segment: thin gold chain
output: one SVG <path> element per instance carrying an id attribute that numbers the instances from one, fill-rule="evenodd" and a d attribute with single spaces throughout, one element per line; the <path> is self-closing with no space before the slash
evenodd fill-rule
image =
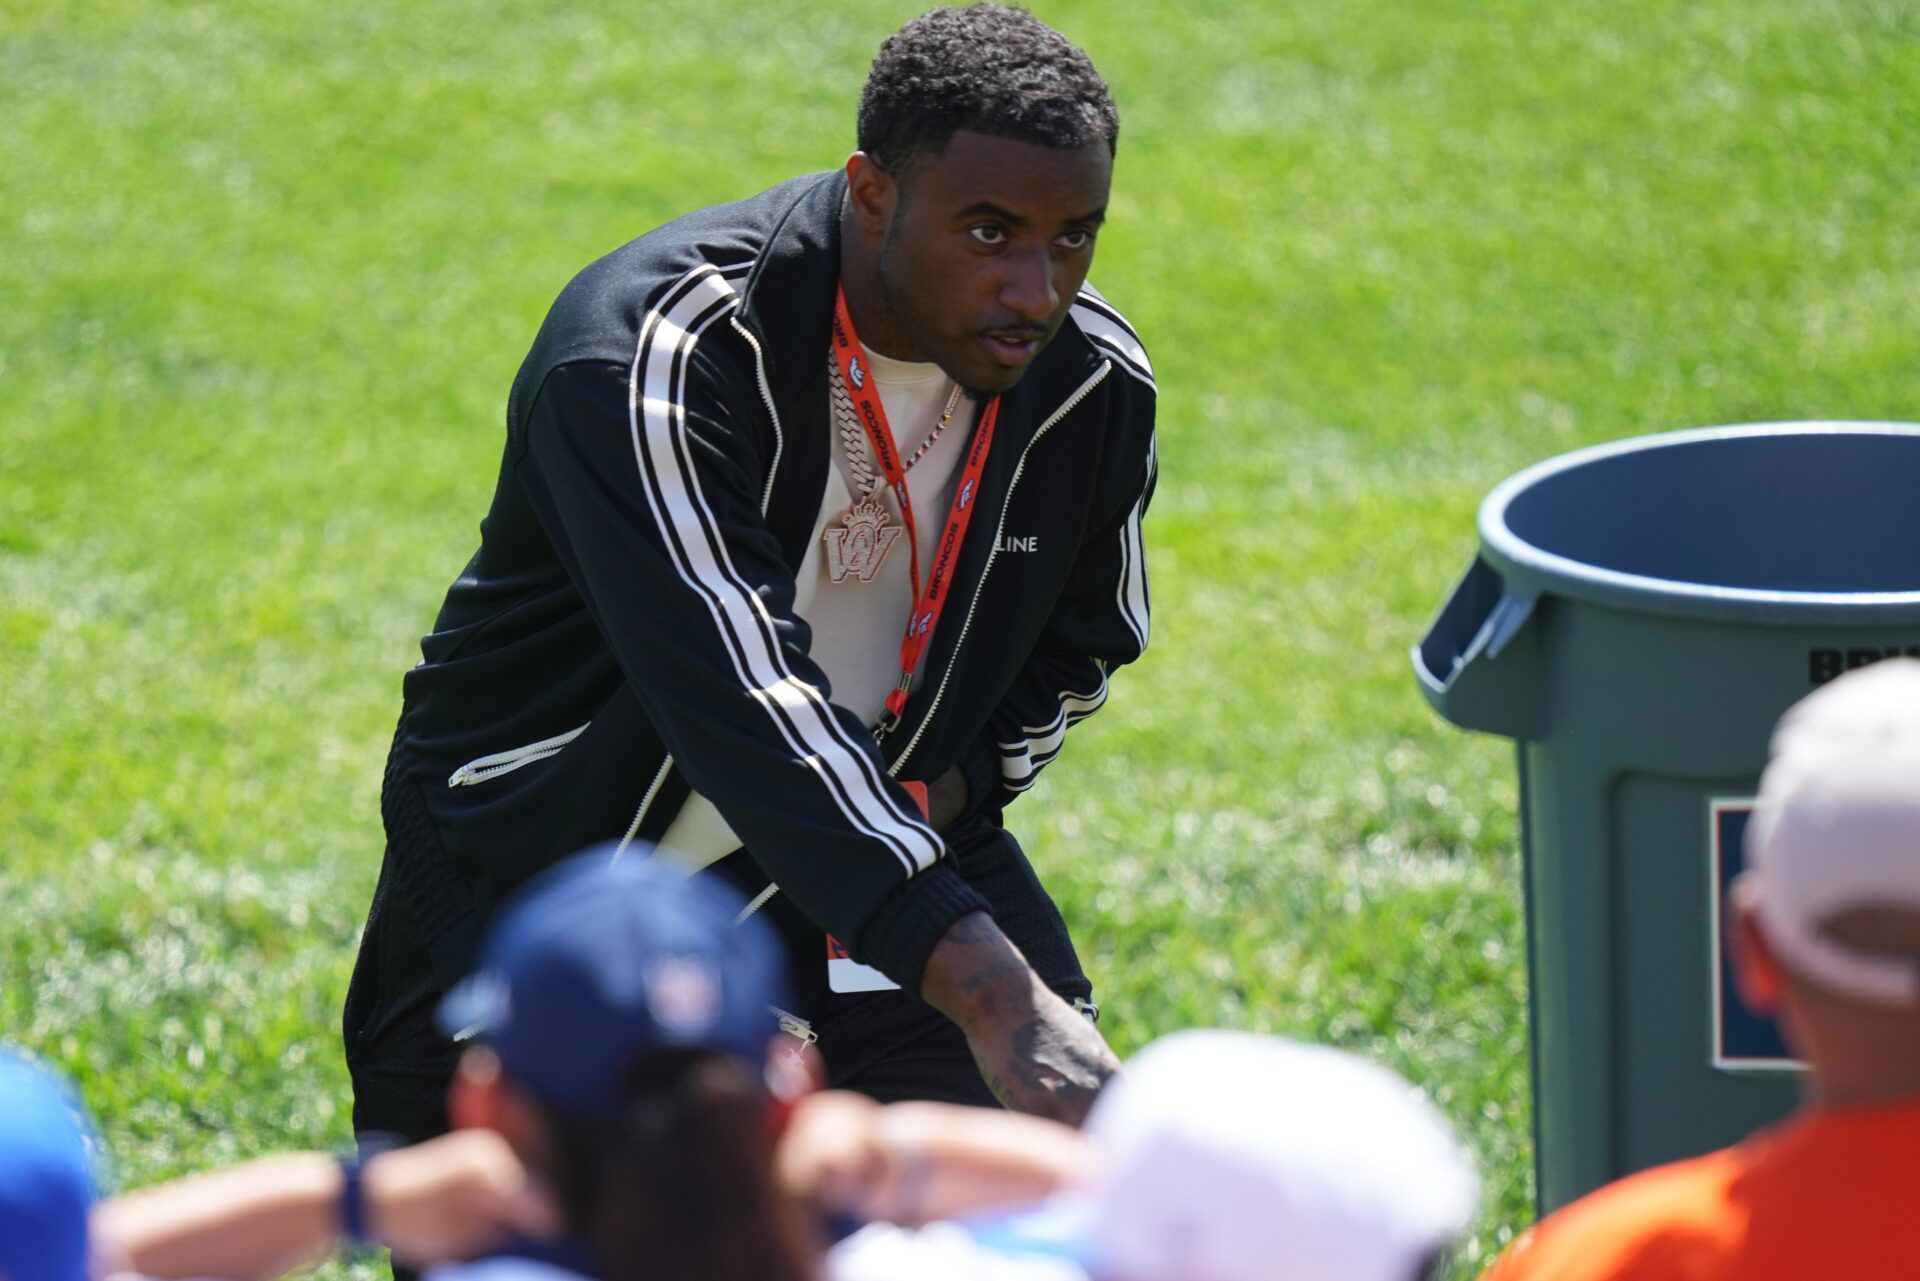
<path id="1" fill-rule="evenodd" d="M 873 467 L 864 433 L 844 384 L 838 363 L 830 354 L 828 361 L 832 404 L 847 459 L 862 501 L 868 500 L 880 488 L 881 480 Z M 903 474 L 911 469 L 934 445 L 952 420 L 961 396 L 961 387 L 956 382 L 939 421 L 902 465 Z"/>

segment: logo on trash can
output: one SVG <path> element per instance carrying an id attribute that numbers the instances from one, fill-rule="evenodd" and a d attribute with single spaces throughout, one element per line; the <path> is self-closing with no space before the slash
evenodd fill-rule
<path id="1" fill-rule="evenodd" d="M 1826 684 L 1848 671 L 1887 659 L 1905 657 L 1920 659 L 1920 644 L 1901 647 L 1820 647 L 1809 650 L 1809 682 L 1816 687 Z"/>

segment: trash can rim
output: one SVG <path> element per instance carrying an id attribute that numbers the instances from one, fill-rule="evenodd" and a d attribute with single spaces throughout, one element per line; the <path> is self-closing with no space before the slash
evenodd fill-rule
<path id="1" fill-rule="evenodd" d="M 1552 475 L 1607 458 L 1705 441 L 1788 435 L 1858 435 L 1920 437 L 1920 424 L 1874 421 L 1823 420 L 1719 426 L 1660 433 L 1604 443 L 1551 458 L 1524 469 L 1497 485 L 1481 504 L 1477 523 L 1484 549 L 1507 577 L 1528 580 L 1528 585 L 1555 594 L 1665 614 L 1807 623 L 1892 622 L 1886 611 L 1911 609 L 1920 619 L 1920 590 L 1892 592 L 1825 592 L 1747 588 L 1653 577 L 1613 570 L 1546 551 L 1519 537 L 1506 524 L 1508 506 L 1521 494 Z M 1792 610 L 1790 618 L 1782 615 L 1783 606 Z"/>

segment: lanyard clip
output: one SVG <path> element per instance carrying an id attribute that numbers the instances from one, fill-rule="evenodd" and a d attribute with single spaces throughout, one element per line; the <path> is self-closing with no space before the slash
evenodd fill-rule
<path id="1" fill-rule="evenodd" d="M 876 743 L 899 726 L 913 683 L 912 672 L 903 670 L 894 689 L 887 698 L 883 709 L 875 723 L 873 733 Z"/>

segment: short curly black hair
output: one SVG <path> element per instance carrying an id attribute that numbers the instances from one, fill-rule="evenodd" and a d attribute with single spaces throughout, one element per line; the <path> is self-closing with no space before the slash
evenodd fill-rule
<path id="1" fill-rule="evenodd" d="M 1117 143 L 1119 119 L 1108 87 L 1083 51 L 1025 10 L 992 2 L 934 9 L 913 20 L 883 43 L 871 68 L 858 108 L 858 148 L 896 175 L 904 172 L 918 156 L 942 152 L 954 133 L 964 130 L 1060 149 L 1076 149 L 1104 141 L 1111 153 Z"/>

